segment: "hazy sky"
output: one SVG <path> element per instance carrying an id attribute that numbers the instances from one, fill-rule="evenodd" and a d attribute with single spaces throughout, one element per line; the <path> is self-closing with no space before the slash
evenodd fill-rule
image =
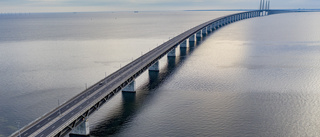
<path id="1" fill-rule="evenodd" d="M 0 0 L 0 13 L 9 12 L 70 12 L 93 11 L 132 11 L 137 10 L 141 11 L 148 10 L 194 10 L 217 9 L 258 9 L 260 0 Z M 271 8 L 320 8 L 320 0 L 271 0 Z"/>

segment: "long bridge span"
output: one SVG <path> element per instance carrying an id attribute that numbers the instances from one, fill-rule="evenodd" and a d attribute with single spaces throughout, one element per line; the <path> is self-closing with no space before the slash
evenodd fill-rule
<path id="1" fill-rule="evenodd" d="M 159 66 L 158 62 L 164 55 L 175 56 L 175 50 L 178 46 L 183 47 L 187 46 L 187 42 L 195 42 L 197 39 L 222 27 L 229 24 L 246 19 L 264 16 L 271 14 L 282 13 L 285 11 L 275 11 L 269 10 L 268 6 L 264 6 L 262 9 L 260 5 L 260 10 L 250 11 L 238 13 L 217 18 L 206 22 L 192 28 L 173 38 L 162 44 L 128 64 L 85 90 L 58 107 L 22 128 L 11 135 L 13 137 L 24 137 L 31 136 L 38 137 L 53 136 L 58 137 L 65 136 L 72 132 L 76 135 L 83 135 L 85 136 L 89 134 L 88 126 L 86 121 L 89 116 L 96 111 L 117 93 L 122 90 L 132 92 L 134 92 L 134 80 L 141 74 L 147 70 L 152 71 L 159 71 Z"/>

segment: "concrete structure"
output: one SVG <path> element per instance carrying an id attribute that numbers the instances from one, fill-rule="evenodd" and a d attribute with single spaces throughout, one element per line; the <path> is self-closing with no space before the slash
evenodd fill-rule
<path id="1" fill-rule="evenodd" d="M 169 57 L 175 57 L 176 55 L 176 49 L 175 48 L 171 50 L 167 55 Z"/>
<path id="2" fill-rule="evenodd" d="M 180 48 L 186 48 L 187 46 L 187 40 L 185 40 L 180 44 Z"/>
<path id="3" fill-rule="evenodd" d="M 87 118 L 83 118 L 85 119 L 80 125 L 75 128 L 74 129 L 69 135 L 71 137 L 89 137 L 90 132 L 88 119 Z"/>
<path id="4" fill-rule="evenodd" d="M 130 83 L 124 88 L 123 89 L 122 91 L 127 92 L 135 92 L 135 81 L 134 80 Z"/>
<path id="5" fill-rule="evenodd" d="M 159 71 L 159 61 L 156 61 L 150 68 L 149 66 L 149 71 Z"/>
<path id="6" fill-rule="evenodd" d="M 197 39 L 202 38 L 202 31 L 200 30 L 196 33 L 196 37 Z"/>
<path id="7" fill-rule="evenodd" d="M 195 35 L 191 35 L 189 38 L 189 42 L 195 42 L 196 40 Z"/>

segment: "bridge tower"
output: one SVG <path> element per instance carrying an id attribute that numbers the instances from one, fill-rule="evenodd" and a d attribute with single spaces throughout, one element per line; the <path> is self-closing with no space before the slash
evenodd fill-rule
<path id="1" fill-rule="evenodd" d="M 270 0 L 260 0 L 260 6 L 259 10 L 260 12 L 260 16 L 264 16 L 269 15 L 270 5 Z"/>

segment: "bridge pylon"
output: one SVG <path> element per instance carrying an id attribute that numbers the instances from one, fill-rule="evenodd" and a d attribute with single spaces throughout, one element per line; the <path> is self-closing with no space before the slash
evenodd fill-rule
<path id="1" fill-rule="evenodd" d="M 265 16 L 269 15 L 270 5 L 270 0 L 260 0 L 260 6 L 259 10 L 260 12 L 260 16 Z"/>

